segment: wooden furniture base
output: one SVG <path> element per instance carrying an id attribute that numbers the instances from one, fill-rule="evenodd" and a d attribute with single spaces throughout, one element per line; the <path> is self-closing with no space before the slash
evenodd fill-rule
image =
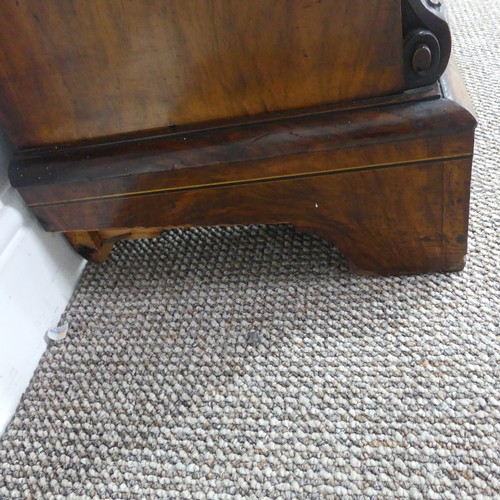
<path id="1" fill-rule="evenodd" d="M 290 222 L 299 230 L 319 235 L 342 251 L 348 260 L 352 271 L 362 274 L 405 274 L 435 271 L 458 271 L 463 268 L 466 251 L 467 209 L 470 169 L 469 158 L 415 163 L 403 166 L 384 167 L 342 173 L 221 188 L 204 189 L 190 193 L 161 193 L 124 202 L 128 213 L 157 210 L 153 217 L 131 218 L 131 225 L 152 223 L 167 228 L 175 227 Z M 114 243 L 121 239 L 149 238 L 158 236 L 163 228 L 143 229 L 122 227 L 121 229 L 65 232 L 66 236 L 79 254 L 94 262 L 102 262 L 108 255 Z M 103 201 L 95 201 L 93 210 L 112 211 L 123 210 L 123 201 Z M 47 213 L 40 209 L 35 213 Z"/>
<path id="2" fill-rule="evenodd" d="M 374 274 L 403 274 L 436 271 L 456 271 L 462 269 L 466 252 L 469 189 L 475 120 L 460 101 L 465 94 L 452 67 L 440 84 L 408 92 L 397 97 L 363 101 L 330 109 L 310 110 L 288 117 L 266 117 L 246 123 L 232 123 L 221 126 L 109 143 L 85 145 L 52 151 L 37 151 L 19 156 L 11 167 L 11 179 L 47 230 L 64 232 L 77 251 L 89 260 L 102 261 L 118 239 L 158 236 L 162 229 L 192 226 L 292 223 L 299 230 L 316 234 L 337 246 L 349 261 L 352 271 Z"/>
<path id="3" fill-rule="evenodd" d="M 158 236 L 163 229 L 192 226 L 292 223 L 299 230 L 317 234 L 343 251 L 353 270 L 360 273 L 397 274 L 460 270 L 463 266 L 467 240 L 468 200 L 475 120 L 468 110 L 466 95 L 453 65 L 448 65 L 452 41 L 441 3 L 428 0 L 325 0 L 321 2 L 260 0 L 176 0 L 75 2 L 23 0 L 7 3 L 0 24 L 0 120 L 18 151 L 8 171 L 12 182 L 46 230 L 63 232 L 78 252 L 91 261 L 103 261 L 118 239 Z"/>

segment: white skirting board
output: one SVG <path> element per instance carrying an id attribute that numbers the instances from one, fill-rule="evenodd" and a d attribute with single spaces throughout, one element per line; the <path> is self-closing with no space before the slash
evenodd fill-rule
<path id="1" fill-rule="evenodd" d="M 6 171 L 10 152 L 4 137 L 0 137 L 0 437 L 11 419 L 20 400 L 46 347 L 44 336 L 47 330 L 57 324 L 75 288 L 85 263 L 71 248 L 64 238 L 59 235 L 46 233 L 27 209 L 17 192 L 8 184 Z"/>

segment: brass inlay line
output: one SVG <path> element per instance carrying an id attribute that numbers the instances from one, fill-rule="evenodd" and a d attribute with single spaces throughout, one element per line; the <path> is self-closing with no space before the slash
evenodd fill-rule
<path id="1" fill-rule="evenodd" d="M 140 191 L 71 199 L 71 200 L 36 203 L 29 204 L 30 207 L 39 207 L 60 205 L 91 201 L 102 201 L 119 198 L 121 199 L 165 193 L 181 192 L 195 190 L 208 189 L 251 184 L 267 182 L 274 182 L 304 178 L 346 173 L 353 171 L 365 171 L 377 169 L 381 169 L 433 163 L 441 161 L 460 160 L 470 159 L 472 155 L 462 155 L 439 157 L 396 162 L 370 165 L 361 167 L 357 166 L 338 169 L 283 175 L 269 176 L 258 178 L 244 179 L 197 184 L 187 186 L 167 187 Z"/>

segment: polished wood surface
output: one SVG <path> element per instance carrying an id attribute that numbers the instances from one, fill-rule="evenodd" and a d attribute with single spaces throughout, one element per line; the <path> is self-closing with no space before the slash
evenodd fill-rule
<path id="1" fill-rule="evenodd" d="M 470 131 L 475 120 L 459 106 L 429 91 L 421 101 L 398 99 L 396 104 L 375 104 L 371 107 L 351 110 L 342 110 L 208 130 L 118 143 L 77 148 L 65 151 L 53 151 L 18 155 L 10 167 L 11 181 L 31 207 L 111 197 L 137 196 L 143 194 L 269 180 L 286 177 L 302 177 L 315 174 L 467 156 L 472 148 Z M 58 225 L 48 225 L 50 230 L 62 230 Z"/>
<path id="2" fill-rule="evenodd" d="M 2 2 L 0 21 L 0 120 L 12 142 L 21 147 L 63 143 L 120 134 L 210 121 L 398 93 L 404 89 L 402 54 L 402 28 L 400 0 L 251 0 L 138 0 L 134 1 L 112 0 L 9 0 Z"/>
<path id="3" fill-rule="evenodd" d="M 51 146 L 18 152 L 10 166 L 11 184 L 20 191 L 28 203 L 43 203 L 74 199 L 83 190 L 91 191 L 93 196 L 103 196 L 117 191 L 129 193 L 150 189 L 182 187 L 183 182 L 190 187 L 199 182 L 222 182 L 258 178 L 261 166 L 267 162 L 269 166 L 267 176 L 314 172 L 317 166 L 304 163 L 298 153 L 315 152 L 320 148 L 329 156 L 322 169 L 356 167 L 360 166 L 355 150 L 357 146 L 380 143 L 380 138 L 371 135 L 373 118 L 379 121 L 379 132 L 391 136 L 396 129 L 414 139 L 420 134 L 421 138 L 431 135 L 442 135 L 444 128 L 456 128 L 455 118 L 460 118 L 460 108 L 454 107 L 445 120 L 441 120 L 442 102 L 439 106 L 414 104 L 441 98 L 439 85 L 435 85 L 395 96 L 357 101 L 340 105 L 304 109 L 293 113 L 266 114 L 242 120 L 226 120 L 201 129 L 188 127 L 176 132 L 150 136 L 133 134 L 90 143 L 86 141 L 60 147 Z M 350 148 L 334 163 L 329 152 L 346 148 Z M 391 160 L 384 149 L 379 152 L 378 161 L 384 164 Z M 364 153 L 369 165 L 377 159 Z M 423 121 L 412 123 L 418 116 L 425 116 Z M 243 169 L 237 165 L 246 161 Z M 394 106 L 405 105 L 404 109 Z M 431 114 L 425 117 L 426 110 Z"/>
<path id="4" fill-rule="evenodd" d="M 391 274 L 418 273 L 432 271 L 456 271 L 463 267 L 467 234 L 468 180 L 470 176 L 470 159 L 409 165 L 384 169 L 362 170 L 302 178 L 181 192 L 152 194 L 129 198 L 96 200 L 75 204 L 73 208 L 63 205 L 34 208 L 40 219 L 57 220 L 59 227 L 129 226 L 133 227 L 150 226 L 175 227 L 218 225 L 291 223 L 299 230 L 316 234 L 333 244 L 346 256 L 352 270 L 362 273 Z M 455 189 L 450 191 L 450 182 Z"/>
<path id="5" fill-rule="evenodd" d="M 291 223 L 300 230 L 317 234 L 336 245 L 345 255 L 353 271 L 374 274 L 399 274 L 458 270 L 462 267 L 467 243 L 468 199 L 475 119 L 465 108 L 435 90 L 423 93 L 420 100 L 398 97 L 393 104 L 379 102 L 353 109 L 330 111 L 255 123 L 173 135 L 119 145 L 96 145 L 68 151 L 22 154 L 12 165 L 19 190 L 46 229 L 67 232 L 72 243 L 86 257 L 100 261 L 118 239 L 157 235 L 162 228 L 195 226 L 264 223 Z"/>
<path id="6" fill-rule="evenodd" d="M 461 270 L 466 252 L 470 182 L 475 123 L 457 72 L 451 67 L 437 84 L 450 56 L 450 34 L 440 3 L 423 0 L 252 0 L 150 0 L 134 1 L 19 0 L 5 3 L 0 25 L 0 119 L 18 150 L 9 168 L 9 178 L 46 229 L 65 233 L 74 248 L 90 261 L 103 261 L 119 239 L 155 237 L 168 228 L 208 225 L 291 223 L 299 230 L 317 234 L 339 247 L 356 273 L 398 274 Z"/>

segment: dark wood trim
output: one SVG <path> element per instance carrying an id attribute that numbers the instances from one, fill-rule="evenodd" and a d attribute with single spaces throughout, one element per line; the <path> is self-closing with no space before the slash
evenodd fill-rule
<path id="1" fill-rule="evenodd" d="M 403 66 L 405 78 L 406 88 L 411 89 L 436 82 L 442 75 L 447 67 L 451 52 L 451 34 L 446 20 L 444 7 L 439 0 L 402 0 L 403 44 Z"/>
<path id="2" fill-rule="evenodd" d="M 292 109 L 276 112 L 269 112 L 257 115 L 204 122 L 188 125 L 174 125 L 158 129 L 136 131 L 132 133 L 120 134 L 72 142 L 27 147 L 23 146 L 19 147 L 17 153 L 19 158 L 37 157 L 46 155 L 57 154 L 84 148 L 91 148 L 105 146 L 117 146 L 123 143 L 138 142 L 144 140 L 182 135 L 188 133 L 200 132 L 236 126 L 240 127 L 267 122 L 280 121 L 287 118 L 294 118 L 336 112 L 358 110 L 435 99 L 442 97 L 442 93 L 439 84 L 435 83 L 430 85 L 408 90 L 398 94 L 361 99 L 339 103 L 330 103 L 312 107 Z"/>
<path id="3" fill-rule="evenodd" d="M 179 190 L 301 176 L 347 170 L 379 167 L 431 160 L 460 157 L 470 153 L 468 134 L 475 120 L 459 106 L 451 102 L 434 97 L 427 100 L 312 114 L 239 126 L 235 125 L 181 134 L 174 134 L 110 144 L 16 156 L 10 167 L 10 180 L 30 206 L 56 204 L 110 197 L 134 196 L 154 192 Z"/>

